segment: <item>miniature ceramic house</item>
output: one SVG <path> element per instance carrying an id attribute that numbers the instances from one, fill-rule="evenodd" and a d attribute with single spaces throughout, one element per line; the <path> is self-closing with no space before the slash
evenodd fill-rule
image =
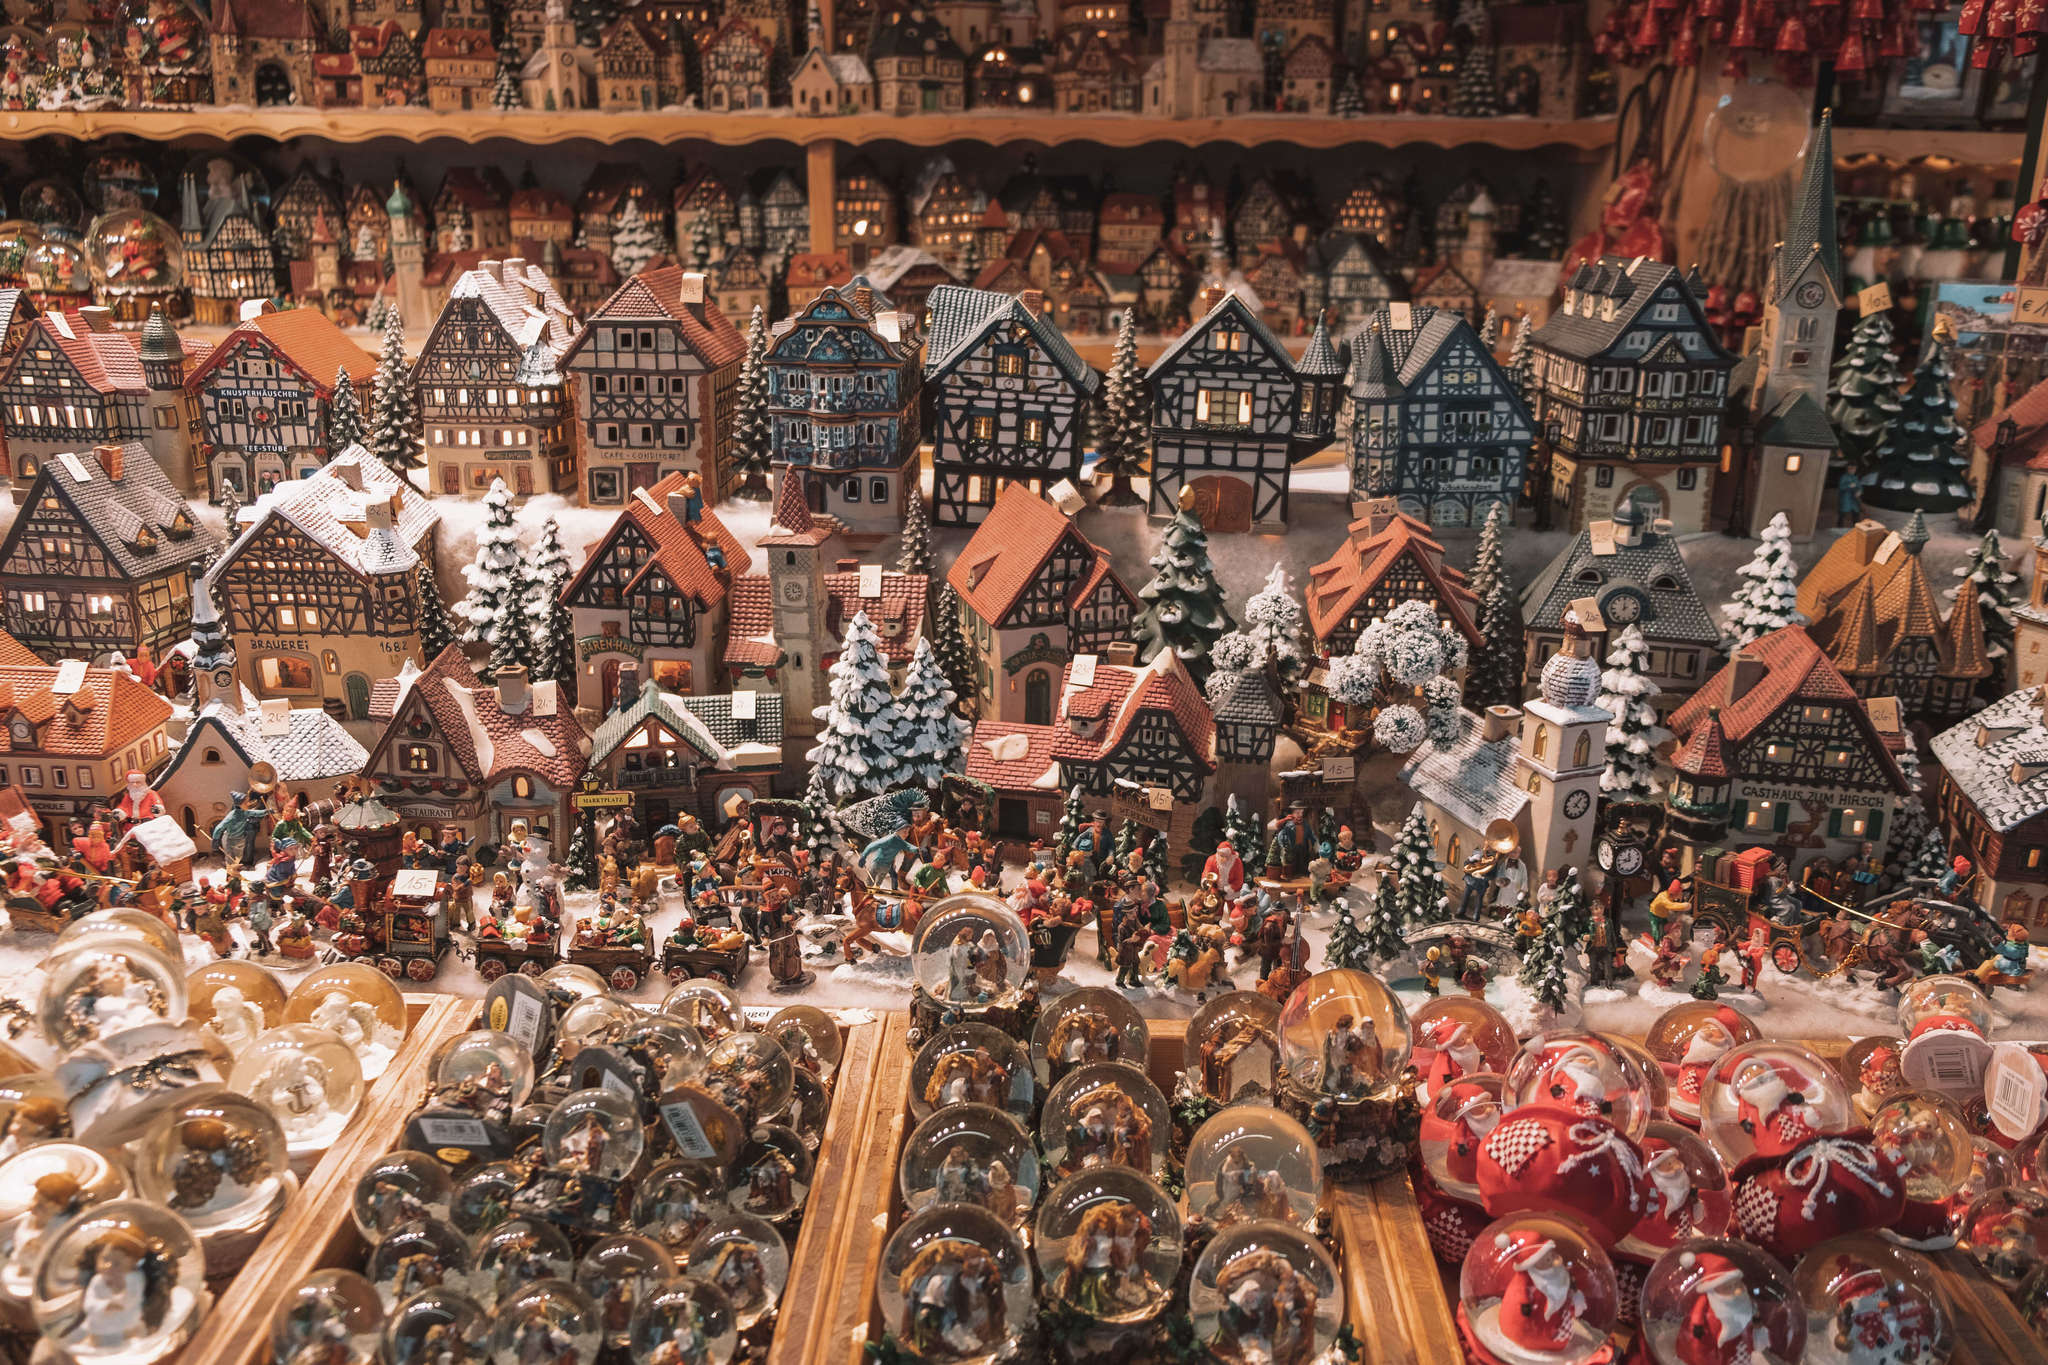
<path id="1" fill-rule="evenodd" d="M 854 276 L 854 269 L 849 253 L 844 251 L 825 251 L 821 252 L 797 252 L 788 257 L 783 270 L 784 291 L 790 308 L 801 311 L 828 289 L 841 290 L 851 287 Z"/>
<path id="2" fill-rule="evenodd" d="M 775 46 L 754 26 L 738 18 L 728 20 L 721 28 L 699 34 L 702 79 L 700 101 L 705 109 L 716 112 L 766 109 L 775 60 Z"/>
<path id="3" fill-rule="evenodd" d="M 513 239 L 510 187 L 496 167 L 457 166 L 449 168 L 429 206 L 434 225 L 433 242 L 436 254 L 469 251 L 499 252 L 510 246 Z"/>
<path id="4" fill-rule="evenodd" d="M 190 173 L 182 180 L 182 209 L 180 233 L 185 252 L 187 278 L 193 295 L 193 321 L 206 325 L 227 325 L 237 320 L 244 299 L 271 297 L 278 289 L 278 267 L 269 232 L 251 195 L 246 179 L 238 176 L 233 193 L 211 195 L 201 213 L 199 185 Z"/>
<path id="5" fill-rule="evenodd" d="M 938 17 L 921 8 L 890 9 L 879 20 L 867 53 L 881 112 L 892 114 L 957 114 L 965 110 L 965 54 Z"/>
<path id="6" fill-rule="evenodd" d="M 23 793 L 36 815 L 44 819 L 52 844 L 68 849 L 74 821 L 79 833 L 122 793 L 128 770 L 152 771 L 168 749 L 165 725 L 173 712 L 169 702 L 123 669 L 92 667 L 74 659 L 54 666 L 0 663 L 0 727 L 5 727 L 6 743 L 0 777 Z"/>
<path id="7" fill-rule="evenodd" d="M 664 690 L 650 680 L 642 683 L 636 698 L 608 713 L 592 732 L 588 770 L 601 778 L 604 789 L 631 793 L 635 817 L 645 828 L 658 829 L 689 813 L 714 827 L 728 801 L 736 795 L 750 801 L 770 795 L 771 782 L 783 763 L 782 698 L 774 693 L 739 692 L 712 696 L 690 696 Z"/>
<path id="8" fill-rule="evenodd" d="M 871 164 L 857 160 L 843 169 L 836 179 L 833 209 L 834 234 L 833 247 L 838 250 L 877 249 L 899 239 L 896 197 L 893 189 Z"/>
<path id="9" fill-rule="evenodd" d="M 1940 766 L 1940 782 L 1933 805 L 1953 847 L 1967 849 L 1976 870 L 1969 891 L 2002 923 L 2017 922 L 2037 932 L 2048 927 L 2048 784 L 2038 782 L 2048 750 L 2048 720 L 2043 717 L 2043 688 L 2035 684 L 2016 691 L 1933 738 L 1931 749 Z"/>
<path id="10" fill-rule="evenodd" d="M 313 62 L 322 38 L 322 26 L 307 0 L 214 0 L 210 28 L 214 102 L 220 106 L 314 104 Z"/>
<path id="11" fill-rule="evenodd" d="M 1998 503 L 1994 523 L 2002 535 L 2031 538 L 2041 535 L 2043 517 L 2048 514 L 2048 385 L 2035 385 L 2022 396 L 1984 419 L 1972 432 L 1971 486 L 1980 489 L 1986 486 L 1987 473 L 1994 458 L 2004 461 L 1997 483 Z"/>
<path id="12" fill-rule="evenodd" d="M 578 43 L 573 25 L 561 0 L 549 0 L 538 46 L 529 54 L 521 71 L 522 104 L 529 109 L 549 112 L 588 109 L 596 104 L 596 70 L 593 52 Z"/>
<path id="13" fill-rule="evenodd" d="M 1324 301 L 1344 330 L 1354 329 L 1384 304 L 1407 297 L 1407 284 L 1391 266 L 1369 235 L 1335 230 L 1318 241 L 1317 250 L 1325 271 Z"/>
<path id="14" fill-rule="evenodd" d="M 457 112 L 490 108 L 497 69 L 497 52 L 488 27 L 443 27 L 428 30 L 422 49 L 428 104 L 435 111 Z"/>
<path id="15" fill-rule="evenodd" d="M 209 501 L 218 501 L 230 485 L 244 502 L 289 478 L 307 476 L 327 463 L 326 408 L 338 373 L 345 371 L 365 403 L 376 362 L 323 314 L 309 309 L 264 312 L 236 326 L 186 380 L 186 388 L 197 396 Z"/>
<path id="16" fill-rule="evenodd" d="M 1286 524 L 1289 458 L 1299 407 L 1299 385 L 1291 354 L 1237 293 L 1225 294 L 1204 316 L 1160 355 L 1145 375 L 1152 397 L 1153 458 L 1149 510 L 1154 517 L 1170 517 L 1182 504 L 1183 489 L 1192 491 L 1194 512 L 1210 532 L 1278 529 Z"/>
<path id="17" fill-rule="evenodd" d="M 647 111 L 681 102 L 685 80 L 684 55 L 679 46 L 672 47 L 664 36 L 629 13 L 615 20 L 604 34 L 595 54 L 599 109 L 610 111 L 634 110 Z"/>
<path id="18" fill-rule="evenodd" d="M 875 112 L 877 83 L 865 60 L 853 52 L 828 53 L 813 46 L 798 65 L 791 78 L 792 107 L 812 117 Z"/>
<path id="19" fill-rule="evenodd" d="M 739 229 L 736 200 L 728 185 L 715 171 L 707 167 L 698 170 L 681 181 L 672 192 L 671 199 L 675 238 L 680 248 L 687 249 L 698 237 L 697 220 L 706 219 L 704 234 L 714 246 L 732 239 Z"/>

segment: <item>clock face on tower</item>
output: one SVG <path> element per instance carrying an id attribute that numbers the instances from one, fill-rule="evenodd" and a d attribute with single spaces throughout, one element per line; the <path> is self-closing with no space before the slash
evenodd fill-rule
<path id="1" fill-rule="evenodd" d="M 1825 298 L 1825 290 L 1818 281 L 1809 280 L 1796 291 L 1795 300 L 1803 308 L 1811 309 L 1819 307 Z"/>
<path id="2" fill-rule="evenodd" d="M 1638 594 L 1628 589 L 1619 589 L 1610 593 L 1600 605 L 1601 612 L 1608 622 L 1625 625 L 1635 623 L 1642 618 L 1645 605 L 1643 598 Z"/>
<path id="3" fill-rule="evenodd" d="M 1584 815 L 1592 803 L 1590 796 L 1585 790 L 1574 790 L 1567 795 L 1563 804 L 1563 812 L 1568 819 L 1577 819 Z"/>
<path id="4" fill-rule="evenodd" d="M 1643 864 L 1643 851 L 1639 846 L 1630 844 L 1616 847 L 1613 852 L 1612 870 L 1623 876 L 1631 876 L 1640 870 Z"/>
<path id="5" fill-rule="evenodd" d="M 798 606 L 804 603 L 806 595 L 804 583 L 796 579 L 785 579 L 780 583 L 779 594 L 784 604 Z"/>

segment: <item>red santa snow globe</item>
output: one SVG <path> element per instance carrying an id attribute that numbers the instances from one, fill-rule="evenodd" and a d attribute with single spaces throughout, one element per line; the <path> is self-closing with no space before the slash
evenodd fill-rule
<path id="1" fill-rule="evenodd" d="M 1475 1072 L 1440 1088 L 1422 1113 L 1419 1138 L 1420 1156 L 1431 1180 L 1446 1196 L 1474 1202 L 1482 1197 L 1476 1180 L 1482 1146 L 1502 1120 L 1505 1106 L 1503 1095 L 1505 1078 L 1495 1073 Z"/>
<path id="2" fill-rule="evenodd" d="M 1900 1056 L 1904 1048 L 1904 1040 L 1895 1037 L 1873 1036 L 1856 1040 L 1843 1052 L 1837 1070 L 1850 1082 L 1852 1104 L 1859 1116 L 1866 1119 L 1887 1096 L 1909 1088 L 1903 1077 Z"/>
<path id="3" fill-rule="evenodd" d="M 1668 1119 L 1651 1124 L 1641 1143 L 1648 1185 L 1646 1212 L 1614 1249 L 1616 1257 L 1648 1264 L 1679 1244 L 1698 1238 L 1724 1236 L 1732 1219 L 1730 1180 L 1719 1158 L 1697 1133 Z"/>
<path id="4" fill-rule="evenodd" d="M 1471 995 L 1455 995 L 1432 999 L 1411 1017 L 1412 1050 L 1411 1063 L 1419 1075 L 1418 1098 L 1427 1103 L 1444 1085 L 1463 1076 L 1480 1072 L 1505 1073 L 1517 1054 L 1519 1045 L 1512 1027 L 1498 1009 Z"/>
<path id="5" fill-rule="evenodd" d="M 1905 1209 L 1901 1219 L 1883 1229 L 1886 1235 L 1909 1247 L 1939 1251 L 1955 1244 L 1951 1221 L 1952 1201 L 1971 1179 L 1973 1138 L 1959 1109 L 1943 1097 L 1920 1091 L 1903 1091 L 1889 1097 L 1870 1115 L 1871 1143 L 1896 1169 L 1904 1187 Z"/>
<path id="6" fill-rule="evenodd" d="M 1839 1074 L 1812 1050 L 1797 1043 L 1760 1040 L 1735 1047 L 1711 1071 L 1701 1094 L 1700 1130 L 1731 1170 L 1752 1157 L 1782 1157 L 1812 1138 L 1848 1129 L 1854 1120 L 1846 1086 Z"/>
<path id="7" fill-rule="evenodd" d="M 1457 1323 L 1473 1358 L 1487 1365 L 1584 1365 L 1609 1356 L 1609 1336 L 1619 1315 L 1619 1289 L 1613 1265 L 1582 1224 L 1566 1216 L 1520 1215 L 1497 1220 L 1478 1236 L 1462 1265 Z"/>
<path id="8" fill-rule="evenodd" d="M 1571 1114 L 1604 1120 L 1631 1139 L 1641 1136 L 1653 1114 L 1655 1089 L 1637 1057 L 1606 1036 L 1594 1033 L 1561 1033 L 1531 1038 L 1508 1071 L 1508 1095 L 1516 1106 L 1542 1106 Z"/>
<path id="9" fill-rule="evenodd" d="M 1807 1317 L 1792 1276 L 1780 1262 L 1743 1242 L 1702 1238 L 1668 1251 L 1650 1268 L 1642 1290 L 1642 1340 L 1655 1365 L 1797 1365 L 1803 1358 L 1808 1332 Z"/>
<path id="10" fill-rule="evenodd" d="M 2021 1183 L 2018 1163 L 2012 1152 L 1989 1137 L 1979 1134 L 1972 1137 L 1970 1175 L 1949 1202 L 1950 1226 L 1959 1228 L 1969 1205 L 1984 1194 Z"/>
<path id="11" fill-rule="evenodd" d="M 1964 1250 L 1990 1278 L 2008 1290 L 2016 1288 L 2035 1268 L 2048 1262 L 2048 1194 L 2032 1187 L 2014 1186 L 1990 1191 L 1972 1202 L 1959 1218 L 1955 1243 Z"/>
<path id="12" fill-rule="evenodd" d="M 1974 983 L 1958 976 L 1938 975 L 1915 980 L 1901 990 L 1897 1016 L 1906 1040 L 1900 1058 L 1903 1079 L 1912 1087 L 1939 1091 L 1961 1102 L 1979 1092 L 1990 1058 L 1993 1015 L 1989 997 Z"/>
<path id="13" fill-rule="evenodd" d="M 1954 1347 L 1952 1312 L 1929 1262 L 1920 1255 L 1895 1246 L 1875 1236 L 1859 1234 L 1832 1239 L 1808 1251 L 1794 1268 L 1794 1278 L 1807 1318 L 1807 1362 L 1811 1365 L 1945 1365 Z"/>
<path id="14" fill-rule="evenodd" d="M 1734 1008 L 1711 1001 L 1686 1001 L 1667 1010 L 1654 1021 L 1644 1037 L 1644 1044 L 1669 1082 L 1668 1112 L 1682 1123 L 1698 1126 L 1700 1100 L 1709 1072 L 1720 1059 L 1739 1045 L 1757 1040 L 1761 1035 L 1755 1024 Z"/>

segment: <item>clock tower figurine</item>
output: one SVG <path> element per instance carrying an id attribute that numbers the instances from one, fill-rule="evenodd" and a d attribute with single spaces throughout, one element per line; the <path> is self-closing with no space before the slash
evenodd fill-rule
<path id="1" fill-rule="evenodd" d="M 777 482 L 772 526 L 759 543 L 767 562 L 775 642 L 782 651 L 780 687 L 784 698 L 784 716 L 798 727 L 793 733 L 810 733 L 813 709 L 827 704 L 829 680 L 821 651 L 836 652 L 837 643 L 826 620 L 826 558 L 833 533 L 813 521 L 808 504 L 808 473 L 798 466 L 784 467 Z"/>
<path id="2" fill-rule="evenodd" d="M 1600 671 L 1589 632 L 1605 630 L 1595 601 L 1581 598 L 1565 613 L 1563 645 L 1541 670 L 1539 695 L 1526 704 L 1520 735 L 1519 777 L 1528 795 L 1529 838 L 1524 851 L 1531 866 L 1542 869 L 1579 864 L 1586 856 L 1595 818 L 1595 804 L 1605 760 L 1605 736 L 1612 714 L 1594 703 L 1600 692 Z"/>

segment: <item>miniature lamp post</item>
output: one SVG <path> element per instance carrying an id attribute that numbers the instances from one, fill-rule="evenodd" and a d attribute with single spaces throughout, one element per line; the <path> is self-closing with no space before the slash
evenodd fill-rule
<path id="1" fill-rule="evenodd" d="M 1976 515 L 1972 523 L 1972 530 L 1981 533 L 1994 529 L 1997 524 L 1997 507 L 1999 483 L 2005 462 L 2018 437 L 2018 423 L 2008 414 L 1997 425 L 1988 458 L 1984 481 Z"/>

